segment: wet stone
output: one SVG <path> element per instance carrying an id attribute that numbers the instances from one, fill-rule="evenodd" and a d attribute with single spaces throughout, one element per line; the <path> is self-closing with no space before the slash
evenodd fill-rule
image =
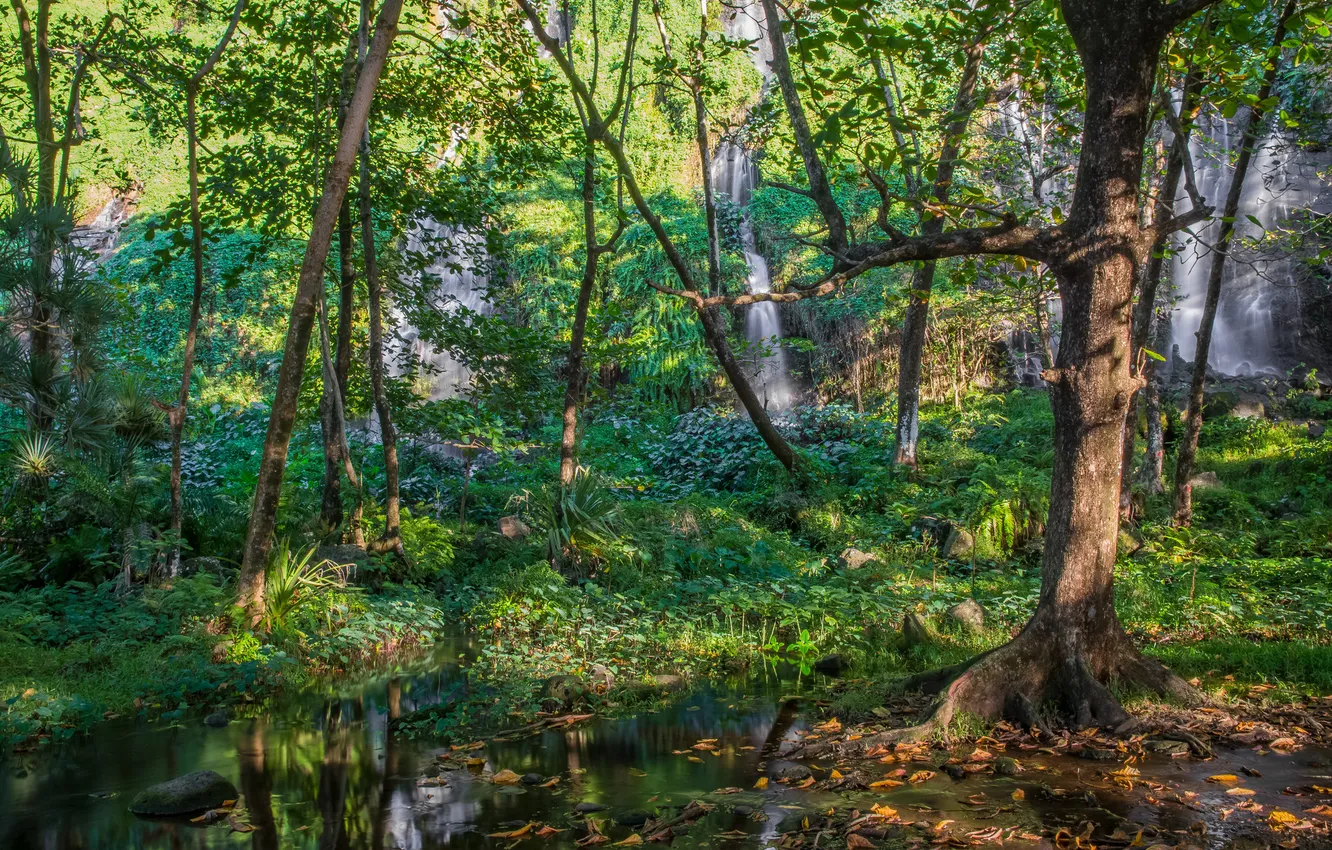
<path id="1" fill-rule="evenodd" d="M 1091 760 L 1113 760 L 1118 758 L 1118 753 L 1114 750 L 1089 746 L 1085 746 L 1077 753 L 1080 758 Z"/>
<path id="2" fill-rule="evenodd" d="M 207 715 L 204 719 L 204 723 L 208 726 L 216 728 L 226 727 L 230 721 L 229 715 L 224 711 L 218 711 Z"/>
<path id="3" fill-rule="evenodd" d="M 521 783 L 528 785 L 539 785 L 546 781 L 545 777 L 539 774 L 533 773 L 526 773 L 521 778 Z"/>
<path id="4" fill-rule="evenodd" d="M 153 817 L 167 817 L 194 814 L 222 806 L 226 801 L 237 799 L 238 793 L 234 785 L 226 778 L 211 770 L 204 770 L 184 775 L 169 781 L 152 786 L 138 794 L 131 803 L 130 811 L 138 815 Z"/>
<path id="5" fill-rule="evenodd" d="M 581 802 L 575 805 L 574 810 L 580 814 L 588 814 L 603 811 L 609 808 L 607 805 L 594 802 Z"/>
<path id="6" fill-rule="evenodd" d="M 776 774 L 776 778 L 780 780 L 797 781 L 802 781 L 812 776 L 812 772 L 808 767 L 798 764 L 794 764 L 781 768 Z"/>
<path id="7" fill-rule="evenodd" d="M 1021 765 L 1016 759 L 1001 756 L 995 759 L 993 764 L 995 773 L 1002 776 L 1013 776 L 1021 772 Z"/>
<path id="8" fill-rule="evenodd" d="M 616 814 L 615 819 L 616 823 L 622 826 L 636 828 L 643 826 L 651 816 L 645 811 L 636 809 L 622 812 Z"/>
<path id="9" fill-rule="evenodd" d="M 1188 744 L 1182 741 L 1166 740 L 1151 740 L 1143 743 L 1143 747 L 1146 751 L 1154 753 L 1172 755 L 1181 755 L 1190 753 L 1190 748 Z"/>

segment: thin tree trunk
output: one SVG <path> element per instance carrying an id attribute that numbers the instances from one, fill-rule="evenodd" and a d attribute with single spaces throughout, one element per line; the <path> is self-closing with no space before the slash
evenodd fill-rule
<path id="1" fill-rule="evenodd" d="M 592 145 L 593 140 L 587 139 L 586 144 L 582 193 L 585 252 L 585 264 L 577 300 L 568 356 L 568 378 L 564 401 L 559 485 L 566 488 L 572 484 L 577 463 L 577 429 L 578 405 L 585 385 L 584 346 L 586 326 L 592 292 L 594 288 L 600 253 L 596 235 L 595 187 L 595 155 Z"/>
<path id="2" fill-rule="evenodd" d="M 1154 222 L 1164 221 L 1174 214 L 1176 198 L 1184 171 L 1189 142 L 1188 132 L 1200 99 L 1204 83 L 1198 72 L 1196 61 L 1191 63 L 1183 81 L 1178 127 L 1168 155 L 1167 165 L 1152 216 Z M 1153 249 L 1142 275 L 1141 285 L 1133 316 L 1131 357 L 1137 359 L 1148 342 L 1153 325 L 1159 286 L 1165 267 L 1165 243 L 1171 237 L 1163 236 Z M 1129 414 L 1126 418 L 1121 472 L 1120 511 L 1121 523 L 1133 520 L 1132 491 L 1132 466 L 1136 446 L 1138 394 L 1136 390 L 1129 404 Z M 1145 386 L 1150 385 L 1154 377 L 1156 362 L 1149 356 L 1142 361 L 1142 378 Z M 1147 483 L 1146 490 L 1160 492 L 1160 461 L 1158 456 L 1155 465 L 1157 472 L 1155 484 Z M 1149 433 L 1148 456 L 1144 458 L 1143 476 L 1151 476 L 1151 438 Z M 1157 429 L 1159 438 L 1159 388 L 1155 390 L 1158 413 Z M 1205 24 L 1200 40 L 1204 40 L 1208 29 Z M 1147 417 L 1150 429 L 1151 415 L 1149 410 Z M 1162 449 L 1158 440 L 1157 449 Z"/>
<path id="3" fill-rule="evenodd" d="M 370 106 L 396 32 L 403 0 L 385 0 L 380 10 L 368 56 L 360 72 L 343 129 L 314 219 L 293 303 L 285 347 L 256 486 L 239 581 L 239 604 L 245 609 L 252 626 L 262 618 L 265 574 L 276 520 L 276 513 L 315 314 L 317 298 L 323 284 L 324 265 L 369 113 Z"/>
<path id="4" fill-rule="evenodd" d="M 1256 145 L 1264 130 L 1265 102 L 1269 97 L 1281 64 L 1281 45 L 1285 38 L 1286 26 L 1296 7 L 1296 0 L 1288 0 L 1277 21 L 1270 52 L 1270 62 L 1264 75 L 1257 98 L 1250 110 L 1225 203 L 1220 213 L 1220 233 L 1213 247 L 1206 295 L 1199 329 L 1184 432 L 1178 448 L 1174 490 L 1174 524 L 1187 527 L 1192 521 L 1192 477 L 1202 423 L 1202 412 L 1209 351 L 1222 282 L 1244 184 Z"/>
<path id="5" fill-rule="evenodd" d="M 227 28 L 209 57 L 186 83 L 186 123 L 193 282 L 192 298 L 182 361 L 182 375 L 176 405 L 167 415 L 171 431 L 170 513 L 171 547 L 167 560 L 166 574 L 171 577 L 178 574 L 181 562 L 181 536 L 183 524 L 182 459 L 183 432 L 186 421 L 202 306 L 204 285 L 203 250 L 203 228 L 201 219 L 198 156 L 197 106 L 198 90 L 203 79 L 212 71 L 235 32 L 248 0 L 238 0 Z"/>
<path id="6" fill-rule="evenodd" d="M 569 61 L 558 48 L 558 44 L 543 30 L 540 16 L 529 0 L 516 0 L 532 25 L 534 34 L 546 49 L 551 52 L 586 111 L 589 123 L 616 163 L 620 177 L 636 208 L 648 224 L 686 292 L 698 295 L 700 289 L 690 268 L 642 193 L 633 170 L 620 142 L 606 125 L 586 86 Z M 726 325 L 717 307 L 704 307 L 697 310 L 704 332 L 705 341 L 713 351 L 745 410 L 768 448 L 788 471 L 794 471 L 796 463 L 795 453 L 777 430 L 763 405 L 752 389 L 742 366 L 735 358 L 726 336 Z"/>
<path id="7" fill-rule="evenodd" d="M 936 265 L 935 261 L 925 261 L 913 273 L 909 302 L 903 326 L 899 359 L 899 374 L 894 463 L 899 466 L 916 468 L 919 430 L 920 378 L 929 312 L 929 304 Z M 941 204 L 948 201 L 957 162 L 970 118 L 976 106 L 975 92 L 985 48 L 983 36 L 967 46 L 964 67 L 949 120 L 944 130 L 935 180 L 931 188 L 931 200 Z M 944 231 L 943 214 L 925 212 L 921 235 L 936 237 Z"/>

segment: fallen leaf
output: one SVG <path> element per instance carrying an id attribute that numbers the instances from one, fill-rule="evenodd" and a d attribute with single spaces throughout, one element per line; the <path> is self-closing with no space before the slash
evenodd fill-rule
<path id="1" fill-rule="evenodd" d="M 909 778 L 908 781 L 913 784 L 921 783 L 931 779 L 937 774 L 933 771 L 922 770 L 914 772 Z"/>
<path id="2" fill-rule="evenodd" d="M 483 757 L 476 757 L 472 758 L 468 758 L 465 763 L 469 766 L 474 767 L 478 767 L 482 766 L 486 763 L 487 759 Z"/>
<path id="3" fill-rule="evenodd" d="M 566 829 L 557 829 L 548 825 L 546 825 L 534 833 L 535 836 L 541 838 L 547 838 L 568 830 Z"/>
<path id="4" fill-rule="evenodd" d="M 1279 830 L 1290 827 L 1300 821 L 1295 815 L 1280 809 L 1274 809 L 1268 816 L 1267 821 L 1270 827 L 1275 830 Z"/>
<path id="5" fill-rule="evenodd" d="M 1238 776 L 1234 774 L 1217 774 L 1206 778 L 1207 782 L 1221 783 L 1238 782 L 1239 780 Z"/>
<path id="6" fill-rule="evenodd" d="M 846 843 L 848 850 L 865 850 L 874 846 L 869 840 L 857 833 L 851 833 L 847 836 Z"/>
<path id="7" fill-rule="evenodd" d="M 889 818 L 897 816 L 897 810 L 885 805 L 879 804 L 873 804 L 871 807 L 871 812 L 876 815 Z"/>
<path id="8" fill-rule="evenodd" d="M 845 778 L 838 770 L 834 769 L 831 773 L 829 778 L 833 780 L 840 780 Z"/>
<path id="9" fill-rule="evenodd" d="M 1021 801 L 1025 799 L 1025 793 L 1023 789 L 1017 789 L 1012 792 L 1011 797 L 1014 801 Z"/>
<path id="10" fill-rule="evenodd" d="M 511 831 L 492 833 L 487 836 L 492 838 L 515 839 L 523 837 L 533 830 L 534 823 L 530 822 L 518 829 Z"/>
<path id="11" fill-rule="evenodd" d="M 634 833 L 629 836 L 622 841 L 616 842 L 614 846 L 635 846 L 643 843 L 643 839 L 641 835 Z"/>
<path id="12" fill-rule="evenodd" d="M 869 788 L 879 790 L 884 790 L 899 787 L 903 785 L 903 782 L 891 779 L 882 779 L 869 784 Z"/>
<path id="13" fill-rule="evenodd" d="M 765 776 L 760 778 L 754 783 L 754 788 L 761 790 L 767 789 L 769 782 L 769 778 Z"/>
<path id="14" fill-rule="evenodd" d="M 641 770 L 636 768 L 629 768 L 628 772 L 631 776 L 640 777 L 644 777 L 648 776 L 647 772 Z"/>
<path id="15" fill-rule="evenodd" d="M 540 787 L 547 788 L 552 788 L 559 784 L 561 780 L 559 776 L 555 776 L 540 785 Z"/>
<path id="16" fill-rule="evenodd" d="M 1247 788 L 1235 787 L 1226 791 L 1226 795 L 1237 796 L 1253 796 L 1256 792 Z"/>
<path id="17" fill-rule="evenodd" d="M 492 776 L 490 781 L 494 784 L 501 785 L 515 785 L 521 783 L 521 777 L 510 769 L 503 769 Z"/>
<path id="18" fill-rule="evenodd" d="M 235 814 L 228 817 L 228 824 L 232 832 L 241 833 L 243 834 L 253 832 L 256 828 L 249 823 L 241 821 Z"/>

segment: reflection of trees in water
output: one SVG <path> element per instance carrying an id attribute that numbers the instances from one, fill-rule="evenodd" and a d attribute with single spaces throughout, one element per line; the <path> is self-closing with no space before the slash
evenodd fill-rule
<path id="1" fill-rule="evenodd" d="M 276 850 L 278 843 L 272 805 L 272 780 L 267 771 L 267 759 L 262 725 L 257 721 L 251 723 L 248 731 L 242 738 L 237 748 L 237 756 L 241 787 L 249 814 L 250 822 L 255 828 L 251 834 L 253 850 Z"/>

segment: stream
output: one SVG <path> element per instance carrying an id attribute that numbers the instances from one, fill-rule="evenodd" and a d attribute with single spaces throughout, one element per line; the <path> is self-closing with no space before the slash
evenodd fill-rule
<path id="1" fill-rule="evenodd" d="M 485 763 L 463 768 L 462 757 L 437 741 L 389 737 L 387 719 L 436 702 L 461 682 L 458 654 L 472 655 L 466 639 L 443 642 L 417 672 L 386 677 L 350 693 L 292 695 L 268 716 L 211 728 L 197 716 L 174 722 L 110 720 L 79 740 L 0 763 L 0 847 L 50 850 L 120 848 L 409 848 L 526 846 L 572 848 L 583 834 L 577 803 L 598 803 L 608 847 L 629 837 L 646 813 L 667 820 L 695 799 L 715 807 L 674 841 L 676 847 L 755 847 L 773 843 L 833 810 L 890 805 L 904 822 L 891 827 L 886 846 L 945 845 L 937 826 L 945 819 L 954 846 L 1036 846 L 1062 826 L 1075 835 L 1090 822 L 1102 837 L 1146 827 L 1151 837 L 1137 846 L 1260 847 L 1312 832 L 1274 834 L 1264 818 L 1276 807 L 1325 826 L 1308 808 L 1327 801 L 1311 785 L 1332 785 L 1332 752 L 1305 749 L 1289 755 L 1230 749 L 1207 761 L 1154 755 L 1136 766 L 1131 790 L 1107 777 L 1122 761 L 1095 762 L 1045 751 L 988 748 L 1020 760 L 1025 769 L 1014 777 L 977 772 L 957 781 L 940 771 L 930 779 L 884 791 L 804 790 L 776 780 L 792 763 L 762 757 L 764 749 L 809 729 L 796 699 L 815 684 L 795 666 L 781 663 L 708 684 L 660 711 L 627 718 L 599 719 L 484 746 Z M 233 832 L 225 821 L 208 827 L 184 821 L 138 819 L 127 810 L 135 794 L 152 784 L 203 768 L 216 771 L 237 784 L 254 832 Z M 488 778 L 500 770 L 560 779 L 553 787 L 493 784 Z M 514 840 L 490 835 L 519 829 L 533 821 L 566 831 Z M 935 770 L 946 755 L 934 749 L 899 767 Z M 829 776 L 834 763 L 807 762 L 819 779 Z M 1208 782 L 1209 775 L 1239 773 L 1241 782 Z M 811 846 L 813 831 L 783 847 Z M 857 762 L 885 775 L 893 766 Z M 843 841 L 828 834 L 827 850 L 837 850 Z M 763 776 L 773 777 L 764 789 L 754 787 Z M 1227 793 L 1239 785 L 1253 794 Z M 964 759 L 972 744 L 955 750 Z"/>

